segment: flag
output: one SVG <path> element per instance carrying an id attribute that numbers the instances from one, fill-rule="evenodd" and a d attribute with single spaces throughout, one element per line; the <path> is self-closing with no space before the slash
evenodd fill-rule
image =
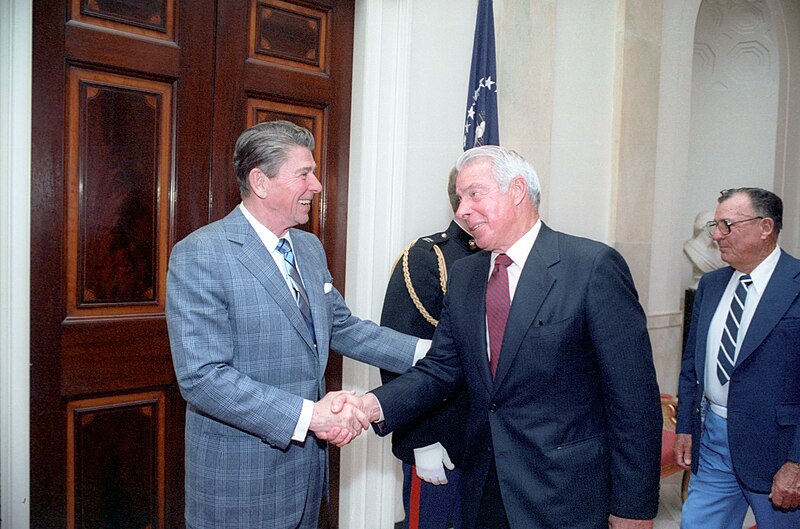
<path id="1" fill-rule="evenodd" d="M 497 102 L 497 85 L 493 12 L 493 0 L 478 0 L 478 9 L 474 36 L 472 60 L 469 81 L 464 134 L 464 150 L 481 145 L 499 145 Z"/>

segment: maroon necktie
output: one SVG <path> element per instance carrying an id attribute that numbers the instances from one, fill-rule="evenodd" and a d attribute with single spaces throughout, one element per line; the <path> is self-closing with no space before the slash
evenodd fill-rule
<path id="1" fill-rule="evenodd" d="M 487 284 L 486 293 L 486 308 L 490 355 L 490 371 L 494 379 L 497 367 L 505 329 L 511 302 L 510 298 L 508 274 L 507 268 L 513 261 L 505 254 L 498 254 L 496 258 L 494 268 Z"/>

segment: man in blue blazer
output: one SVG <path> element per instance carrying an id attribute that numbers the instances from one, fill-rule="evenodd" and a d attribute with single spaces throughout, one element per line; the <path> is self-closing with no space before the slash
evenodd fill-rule
<path id="1" fill-rule="evenodd" d="M 410 367 L 416 351 L 425 348 L 419 340 L 353 317 L 333 283 L 321 242 L 311 234 L 291 228 L 308 221 L 313 196 L 321 190 L 313 157 L 314 139 L 308 131 L 285 120 L 258 124 L 244 132 L 237 141 L 233 160 L 243 202 L 226 217 L 192 233 L 173 248 L 169 264 L 166 313 L 174 366 L 182 395 L 187 400 L 185 448 L 186 521 L 188 529 L 316 529 L 322 496 L 327 484 L 327 439 L 344 444 L 369 425 L 362 413 L 348 404 L 337 416 L 330 413 L 331 396 L 325 397 L 324 374 L 330 350 L 400 373 Z M 334 425 L 337 433 L 332 439 L 328 432 Z"/>
<path id="2" fill-rule="evenodd" d="M 620 254 L 605 244 L 556 232 L 542 223 L 538 214 L 540 187 L 533 167 L 514 151 L 492 145 L 467 150 L 458 160 L 457 191 L 461 201 L 456 213 L 484 251 L 456 261 L 451 272 L 442 314 L 429 355 L 406 374 L 364 396 L 363 406 L 381 434 L 402 427 L 460 386 L 466 387 L 469 397 L 462 483 L 463 520 L 465 528 L 561 529 L 652 528 L 658 505 L 661 417 L 659 397 L 645 317 L 628 268 Z M 503 305 L 508 312 L 504 331 L 502 323 Z"/>
<path id="3" fill-rule="evenodd" d="M 772 192 L 757 188 L 740 188 L 722 191 L 714 219 L 707 225 L 728 267 L 703 275 L 699 284 L 692 311 L 692 320 L 681 367 L 675 452 L 678 464 L 692 472 L 680 527 L 687 529 L 741 528 L 749 504 L 752 509 L 759 529 L 800 529 L 800 378 L 800 262 L 779 248 L 777 241 L 782 224 L 782 200 Z"/>

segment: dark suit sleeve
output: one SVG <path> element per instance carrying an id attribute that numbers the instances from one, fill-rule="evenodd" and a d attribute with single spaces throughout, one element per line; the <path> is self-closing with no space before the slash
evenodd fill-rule
<path id="1" fill-rule="evenodd" d="M 381 404 L 385 420 L 375 431 L 380 435 L 385 435 L 412 422 L 463 385 L 463 372 L 451 333 L 446 296 L 438 328 L 434 336 L 433 343 L 428 354 L 406 373 L 389 383 L 372 390 Z"/>
<path id="2" fill-rule="evenodd" d="M 401 255 L 392 272 L 385 296 L 380 325 L 420 338 L 431 339 L 435 330 L 434 326 L 426 320 L 414 305 L 406 286 Z M 440 314 L 443 294 L 439 285 L 438 264 L 432 250 L 415 245 L 409 249 L 409 268 L 412 272 L 412 284 L 422 304 L 434 318 L 438 319 Z M 393 379 L 398 375 L 381 369 L 381 377 L 384 384 Z"/>
<path id="3" fill-rule="evenodd" d="M 465 423 L 464 418 L 469 409 L 466 392 L 462 389 L 451 398 L 437 404 L 431 411 L 400 430 L 395 431 L 392 440 L 394 454 L 406 463 L 414 464 L 413 450 L 439 442 L 445 446 L 452 461 L 457 465 L 461 464 Z M 386 294 L 380 323 L 401 332 L 428 339 L 432 338 L 436 327 L 426 319 L 415 305 L 406 284 L 401 255 L 393 271 Z M 422 241 L 412 246 L 408 253 L 408 268 L 411 282 L 419 301 L 432 318 L 437 320 L 441 317 L 443 297 L 439 264 L 431 243 Z M 393 380 L 399 375 L 382 369 L 381 377 L 384 384 Z"/>
<path id="4" fill-rule="evenodd" d="M 703 290 L 700 286 L 695 295 L 692 312 L 692 317 L 686 343 L 683 354 L 679 381 L 677 418 L 676 433 L 692 434 L 692 411 L 698 407 L 697 396 L 699 382 L 695 366 L 697 354 L 704 358 L 706 354 L 704 350 L 697 351 L 697 347 L 705 345 L 704 341 L 698 345 L 698 325 L 703 295 Z"/>
<path id="5" fill-rule="evenodd" d="M 590 335 L 600 371 L 608 429 L 608 440 L 611 474 L 611 494 L 610 513 L 621 517 L 640 519 L 653 519 L 658 511 L 659 469 L 662 422 L 659 395 L 645 315 L 639 302 L 629 269 L 619 253 L 607 247 L 595 257 L 588 287 L 586 313 Z"/>

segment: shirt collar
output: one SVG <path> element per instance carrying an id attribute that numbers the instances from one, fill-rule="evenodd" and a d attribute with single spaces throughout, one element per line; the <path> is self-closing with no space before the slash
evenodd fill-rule
<path id="1" fill-rule="evenodd" d="M 752 285 L 758 293 L 763 293 L 779 260 L 781 251 L 780 247 L 776 245 L 773 251 L 749 274 L 753 281 Z M 738 282 L 743 273 L 736 270 L 733 276 L 734 280 Z"/>
<path id="2" fill-rule="evenodd" d="M 516 265 L 523 268 L 531 250 L 538 236 L 542 224 L 541 219 L 537 219 L 536 223 L 532 227 L 532 228 L 513 244 L 508 249 L 505 253 L 513 262 Z M 491 261 L 493 266 L 498 253 L 493 252 Z"/>
<path id="3" fill-rule="evenodd" d="M 239 203 L 239 207 L 241 211 L 246 219 L 256 232 L 261 241 L 270 252 L 276 250 L 279 240 L 278 236 L 273 233 L 261 223 L 248 211 L 243 203 Z M 289 231 L 282 237 L 287 239 L 291 245 L 291 239 Z"/>

